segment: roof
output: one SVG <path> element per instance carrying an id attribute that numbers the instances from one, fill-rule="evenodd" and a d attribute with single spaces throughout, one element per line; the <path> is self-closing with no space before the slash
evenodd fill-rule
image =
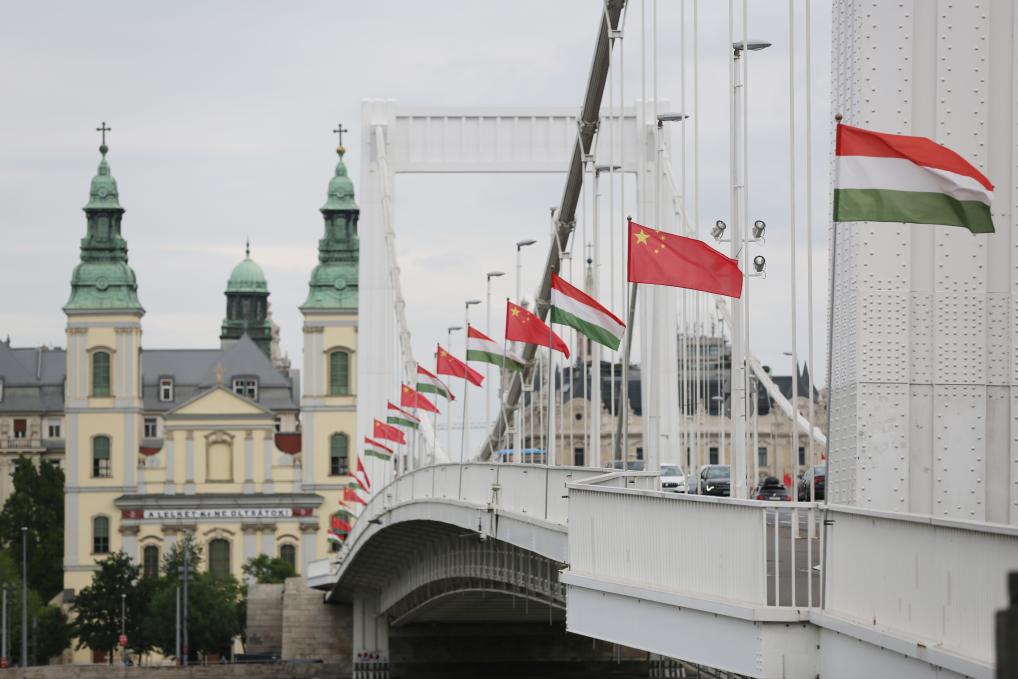
<path id="1" fill-rule="evenodd" d="M 142 349 L 142 383 L 144 410 L 164 413 L 216 385 L 217 366 L 222 366 L 223 384 L 230 385 L 234 377 L 252 377 L 258 380 L 258 405 L 269 410 L 297 410 L 297 380 L 280 372 L 247 335 L 223 348 L 209 349 Z M 0 375 L 4 382 L 3 398 L 0 402 L 0 412 L 62 412 L 66 369 L 66 353 L 64 349 L 30 348 L 14 348 L 0 341 Z M 168 403 L 159 400 L 159 379 L 172 376 L 174 383 L 174 399 Z"/>
<path id="2" fill-rule="evenodd" d="M 226 292 L 245 292 L 268 293 L 267 281 L 264 272 L 260 266 L 251 259 L 248 251 L 244 259 L 234 267 L 228 280 Z"/>

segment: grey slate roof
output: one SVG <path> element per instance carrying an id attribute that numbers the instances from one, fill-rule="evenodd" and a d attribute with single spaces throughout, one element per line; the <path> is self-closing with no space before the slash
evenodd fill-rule
<path id="1" fill-rule="evenodd" d="M 142 349 L 142 383 L 144 410 L 150 412 L 165 412 L 181 404 L 215 385 L 217 364 L 223 366 L 223 383 L 229 387 L 234 377 L 256 377 L 258 381 L 258 405 L 274 411 L 297 410 L 297 379 L 280 372 L 247 335 L 223 348 L 207 349 Z M 0 402 L 0 412 L 21 413 L 62 413 L 64 408 L 63 398 L 66 367 L 66 352 L 62 349 L 30 348 L 14 348 L 0 341 L 0 378 L 4 380 L 3 398 Z M 174 381 L 174 401 L 159 402 L 158 385 L 161 377 L 172 377 Z"/>

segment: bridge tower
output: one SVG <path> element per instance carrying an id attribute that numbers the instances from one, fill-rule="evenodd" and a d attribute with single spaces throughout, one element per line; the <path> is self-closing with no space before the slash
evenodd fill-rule
<path id="1" fill-rule="evenodd" d="M 359 254 L 358 221 L 360 211 L 354 199 L 354 189 L 343 160 L 345 150 L 341 145 L 336 149 L 339 158 L 328 186 L 327 199 L 321 210 L 324 220 L 324 235 L 319 241 L 319 263 L 311 274 L 308 297 L 300 308 L 303 316 L 303 385 L 301 399 L 302 423 L 302 484 L 304 490 L 317 492 L 325 498 L 323 506 L 335 509 L 349 480 L 350 465 L 356 465 L 357 434 L 356 409 L 357 378 L 356 361 L 358 324 Z M 325 553 L 328 548 L 327 531 L 319 531 L 317 540 L 312 532 L 302 535 L 303 573 L 316 553 Z M 369 474 L 381 483 L 382 477 L 369 468 Z"/>
<path id="2" fill-rule="evenodd" d="M 834 270 L 830 477 L 828 487 L 833 502 L 971 520 L 1018 524 L 1018 297 L 1018 246 L 1014 208 L 1018 194 L 1015 60 L 1018 54 L 1013 38 L 1018 13 L 1010 0 L 977 0 L 965 3 L 936 3 L 917 0 L 889 3 L 837 0 L 833 7 L 833 110 L 849 124 L 887 132 L 927 136 L 961 153 L 997 186 L 992 212 L 997 233 L 976 236 L 961 228 L 883 223 L 848 223 L 837 226 L 837 252 Z"/>

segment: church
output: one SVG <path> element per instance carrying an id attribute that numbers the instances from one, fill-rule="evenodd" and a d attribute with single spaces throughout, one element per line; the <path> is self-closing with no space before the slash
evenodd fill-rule
<path id="1" fill-rule="evenodd" d="M 185 534 L 192 534 L 203 547 L 205 569 L 242 578 L 241 568 L 248 559 L 263 553 L 290 561 L 299 572 L 333 548 L 326 536 L 356 464 L 356 371 L 359 247 L 357 231 L 359 212 L 340 146 L 339 159 L 322 208 L 324 233 L 318 244 L 319 263 L 311 273 L 307 298 L 300 307 L 303 317 L 303 369 L 292 369 L 278 349 L 278 330 L 272 323 L 268 284 L 262 268 L 247 253 L 229 275 L 219 346 L 206 349 L 148 349 L 143 346 L 144 291 L 129 264 L 123 209 L 103 141 L 97 174 L 92 178 L 78 266 L 72 272 L 70 297 L 63 309 L 67 320 L 65 349 L 13 347 L 10 338 L 0 345 L 0 502 L 10 491 L 10 472 L 18 456 L 56 461 L 66 471 L 64 585 L 70 596 L 90 583 L 96 560 L 122 549 L 149 573 L 156 571 L 166 550 Z"/>

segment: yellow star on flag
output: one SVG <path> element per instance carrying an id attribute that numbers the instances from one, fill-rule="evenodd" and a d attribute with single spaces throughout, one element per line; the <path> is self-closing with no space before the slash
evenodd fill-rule
<path id="1" fill-rule="evenodd" d="M 635 234 L 635 239 L 636 237 L 637 244 L 647 244 L 649 236 L 646 232 L 641 230 L 639 233 Z"/>
<path id="2" fill-rule="evenodd" d="M 515 316 L 519 316 L 519 309 L 515 307 L 514 306 L 511 310 L 511 314 L 515 317 Z"/>

